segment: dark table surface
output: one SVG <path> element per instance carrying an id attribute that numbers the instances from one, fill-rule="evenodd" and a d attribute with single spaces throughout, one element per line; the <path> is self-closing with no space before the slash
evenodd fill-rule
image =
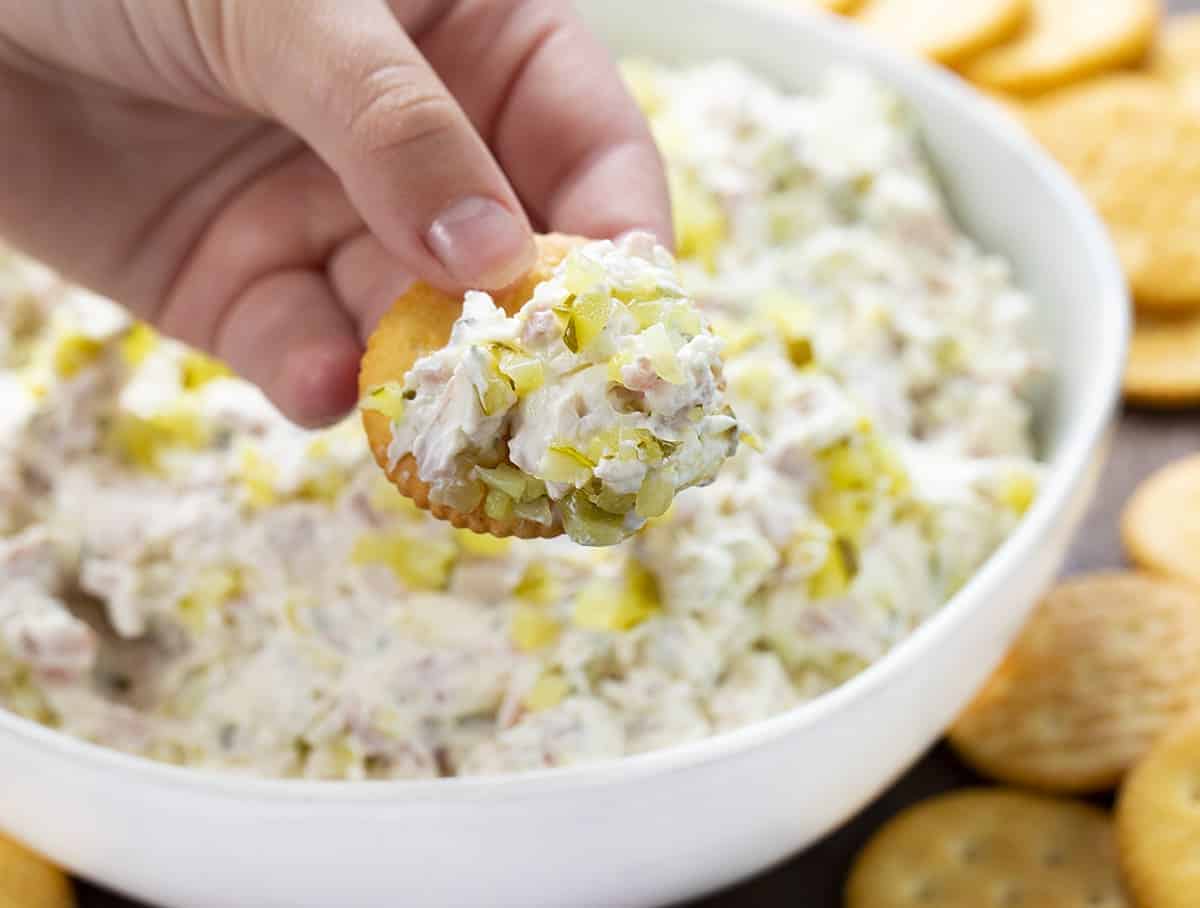
<path id="1" fill-rule="evenodd" d="M 695 903 L 692 908 L 769 908 L 792 905 L 801 908 L 841 908 L 840 886 L 853 856 L 879 824 L 906 806 L 936 793 L 980 781 L 940 743 L 869 807 L 832 834 L 779 867 L 737 887 Z M 1069 573 L 1125 564 L 1116 527 L 1121 507 L 1139 481 L 1163 464 L 1200 449 L 1200 413 L 1163 415 L 1141 412 L 1125 412 L 1097 498 L 1074 545 L 1065 570 Z M 151 908 L 79 883 L 80 908 Z M 1200 0 L 1173 0 L 1168 4 L 1172 10 L 1200 9 Z"/>

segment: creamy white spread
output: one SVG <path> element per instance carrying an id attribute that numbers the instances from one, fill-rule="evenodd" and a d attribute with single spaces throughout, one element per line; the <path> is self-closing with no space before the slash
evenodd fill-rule
<path id="1" fill-rule="evenodd" d="M 447 345 L 420 358 L 401 381 L 369 390 L 362 405 L 391 417 L 390 469 L 411 453 L 434 502 L 447 504 L 465 513 L 481 506 L 496 521 L 519 517 L 547 525 L 559 523 L 574 541 L 590 545 L 614 545 L 666 511 L 678 491 L 711 482 L 722 462 L 738 448 L 738 424 L 724 398 L 720 343 L 678 283 L 673 257 L 648 234 L 635 232 L 617 241 L 592 241 L 572 250 L 511 318 L 484 292 L 468 292 Z"/>
<path id="2" fill-rule="evenodd" d="M 889 91 L 856 73 L 833 73 L 807 94 L 786 94 L 730 63 L 678 70 L 639 63 L 628 75 L 652 118 L 669 166 L 679 222 L 681 283 L 725 342 L 726 397 L 760 451 L 744 443 L 709 486 L 685 490 L 635 537 L 614 547 L 583 548 L 565 539 L 524 542 L 461 533 L 406 504 L 371 460 L 357 419 L 319 434 L 289 426 L 255 390 L 204 358 L 128 322 L 116 308 L 13 256 L 0 267 L 0 705 L 65 733 L 158 760 L 260 775 L 350 779 L 500 773 L 610 759 L 704 737 L 776 714 L 832 688 L 884 654 L 948 599 L 1015 526 L 1037 490 L 1031 415 L 1044 360 L 1033 333 L 1031 306 L 1001 259 L 981 251 L 953 221 L 905 108 Z M 469 331 L 515 330 L 477 298 Z M 606 482 L 633 488 L 618 461 Z"/>

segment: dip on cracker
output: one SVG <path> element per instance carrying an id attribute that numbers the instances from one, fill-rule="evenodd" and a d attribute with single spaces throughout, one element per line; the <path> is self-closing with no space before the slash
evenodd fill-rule
<path id="1" fill-rule="evenodd" d="M 618 241 L 583 242 L 554 237 L 542 242 L 542 273 L 497 298 L 472 290 L 458 303 L 419 286 L 401 299 L 371 341 L 361 374 L 366 427 L 378 460 L 403 493 L 449 522 L 499 536 L 552 536 L 562 532 L 584 545 L 613 545 L 640 529 L 648 519 L 663 515 L 679 490 L 711 482 L 721 465 L 738 447 L 738 423 L 724 397 L 721 344 L 678 282 L 673 257 L 648 234 L 631 234 Z M 428 309 L 462 306 L 443 347 L 428 351 L 415 350 L 409 323 L 424 320 Z"/>

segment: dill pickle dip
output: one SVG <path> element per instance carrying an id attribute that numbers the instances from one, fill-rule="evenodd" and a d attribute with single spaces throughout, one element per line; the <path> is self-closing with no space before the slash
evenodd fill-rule
<path id="1" fill-rule="evenodd" d="M 981 249 L 955 224 L 906 106 L 886 88 L 854 71 L 832 71 L 805 92 L 785 92 L 740 66 L 719 61 L 688 68 L 633 62 L 625 71 L 650 119 L 668 165 L 677 221 L 679 282 L 723 344 L 725 400 L 761 451 L 742 443 L 707 487 L 686 489 L 630 539 L 608 546 L 479 536 L 435 519 L 398 494 L 374 462 L 357 415 L 329 431 L 307 432 L 287 423 L 256 390 L 204 356 L 160 337 L 113 306 L 12 255 L 0 265 L 0 707 L 89 742 L 175 764 L 274 777 L 360 779 L 508 773 L 608 760 L 699 739 L 766 718 L 827 692 L 881 657 L 953 596 L 1011 531 L 1036 496 L 1040 472 L 1031 423 L 1047 361 L 1034 332 L 1034 307 L 1002 259 Z M 477 301 L 474 331 L 515 331 Z M 537 367 L 499 356 L 528 394 Z M 536 474 L 533 452 L 549 447 L 540 435 L 513 458 Z M 524 478 L 505 492 L 515 507 L 530 495 Z M 683 324 L 677 340 L 706 336 Z M 667 440 L 653 421 L 633 425 Z"/>
<path id="2" fill-rule="evenodd" d="M 360 405 L 390 418 L 389 471 L 407 454 L 414 455 L 420 479 L 431 486 L 430 500 L 468 513 L 483 504 L 487 517 L 503 521 L 515 516 L 549 526 L 558 522 L 572 540 L 585 545 L 614 545 L 666 511 L 678 490 L 711 482 L 720 466 L 738 447 L 738 423 L 724 399 L 720 342 L 677 281 L 674 258 L 647 233 L 633 233 L 617 241 L 592 241 L 572 250 L 511 318 L 485 292 L 467 292 L 447 345 L 420 358 L 402 380 L 370 389 Z"/>

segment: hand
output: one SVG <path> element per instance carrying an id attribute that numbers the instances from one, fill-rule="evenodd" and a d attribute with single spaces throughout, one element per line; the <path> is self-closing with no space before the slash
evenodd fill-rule
<path id="1" fill-rule="evenodd" d="M 604 50 L 558 0 L 0 0 L 0 235 L 82 283 L 111 296 L 173 336 L 214 353 L 261 387 L 288 416 L 308 426 L 331 422 L 353 406 L 362 341 L 412 274 L 449 290 L 501 288 L 521 273 L 533 258 L 531 226 L 599 237 L 641 227 L 672 241 L 662 166 L 647 129 Z"/>

